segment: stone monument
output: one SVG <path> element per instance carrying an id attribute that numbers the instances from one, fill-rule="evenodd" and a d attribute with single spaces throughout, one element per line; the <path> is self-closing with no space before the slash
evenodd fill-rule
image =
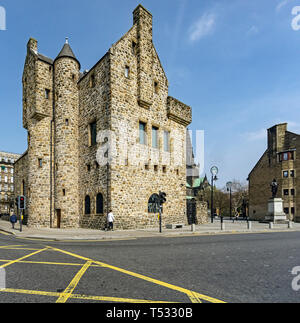
<path id="1" fill-rule="evenodd" d="M 283 211 L 283 202 L 282 198 L 277 198 L 278 186 L 276 179 L 274 179 L 272 183 L 270 185 L 271 187 L 272 197 L 268 202 L 268 212 L 265 218 L 266 221 L 270 222 L 279 223 L 283 223 L 287 222 L 287 218 L 285 213 Z"/>

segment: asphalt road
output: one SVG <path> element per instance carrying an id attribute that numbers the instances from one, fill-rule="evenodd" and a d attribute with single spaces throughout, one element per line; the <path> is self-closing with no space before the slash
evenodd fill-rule
<path id="1" fill-rule="evenodd" d="M 292 272 L 294 267 L 300 266 L 300 233 L 295 232 L 284 233 L 246 234 L 166 238 L 149 238 L 117 241 L 95 242 L 64 242 L 23 240 L 0 233 L 0 269 L 5 270 L 6 278 L 6 289 L 0 291 L 0 303 L 20 302 L 24 303 L 37 302 L 94 302 L 115 303 L 149 301 L 189 303 L 194 302 L 263 303 L 300 302 L 300 291 L 293 290 L 291 282 L 297 278 Z"/>

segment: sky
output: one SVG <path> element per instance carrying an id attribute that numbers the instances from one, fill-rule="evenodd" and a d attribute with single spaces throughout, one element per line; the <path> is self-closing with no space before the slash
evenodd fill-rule
<path id="1" fill-rule="evenodd" d="M 193 107 L 193 122 L 189 128 L 194 133 L 193 144 L 196 148 L 195 131 L 204 130 L 205 137 L 203 174 L 210 176 L 210 168 L 216 165 L 219 169 L 217 186 L 222 187 L 230 180 L 237 180 L 245 182 L 250 172 L 267 147 L 267 129 L 276 124 L 286 122 L 290 131 L 300 133 L 300 19 L 297 15 L 300 10 L 300 0 L 109 0 L 62 0 L 0 0 L 0 57 L 0 151 L 23 153 L 27 148 L 27 133 L 22 127 L 22 75 L 28 38 L 32 37 L 38 40 L 38 51 L 54 59 L 60 51 L 67 36 L 74 52 L 81 63 L 82 70 L 91 68 L 107 51 L 110 47 L 132 27 L 132 12 L 140 2 L 153 14 L 153 41 L 169 81 L 169 95 Z M 2 20 L 4 11 L 6 19 L 4 29 Z"/>

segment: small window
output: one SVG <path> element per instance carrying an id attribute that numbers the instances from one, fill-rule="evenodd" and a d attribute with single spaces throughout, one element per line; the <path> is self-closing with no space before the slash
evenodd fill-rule
<path id="1" fill-rule="evenodd" d="M 167 167 L 165 166 L 163 166 L 163 173 L 166 173 L 167 171 Z"/>
<path id="2" fill-rule="evenodd" d="M 49 89 L 45 89 L 45 98 L 48 99 L 50 98 L 50 90 Z"/>
<path id="3" fill-rule="evenodd" d="M 89 215 L 91 214 L 90 201 L 90 196 L 87 195 L 85 198 L 85 215 Z"/>
<path id="4" fill-rule="evenodd" d="M 289 194 L 289 190 L 288 189 L 284 189 L 283 192 L 284 196 L 288 196 Z"/>
<path id="5" fill-rule="evenodd" d="M 284 208 L 284 212 L 287 216 L 289 213 L 289 208 Z"/>
<path id="6" fill-rule="evenodd" d="M 159 91 L 159 87 L 158 82 L 154 82 L 154 90 L 157 95 Z"/>
<path id="7" fill-rule="evenodd" d="M 157 172 L 158 170 L 158 165 L 154 165 L 154 171 Z"/>
<path id="8" fill-rule="evenodd" d="M 69 126 L 69 119 L 65 119 L 65 125 L 68 126 Z"/>
<path id="9" fill-rule="evenodd" d="M 287 171 L 283 171 L 283 176 L 284 178 L 288 178 L 289 172 Z"/>
<path id="10" fill-rule="evenodd" d="M 291 209 L 291 214 L 293 214 L 294 216 L 295 212 L 295 208 L 293 206 Z"/>
<path id="11" fill-rule="evenodd" d="M 152 129 L 152 147 L 155 148 L 159 148 L 158 139 L 158 134 L 159 130 L 158 128 L 153 126 Z"/>
<path id="12" fill-rule="evenodd" d="M 95 86 L 95 76 L 93 73 L 90 77 L 90 88 L 96 87 Z"/>
<path id="13" fill-rule="evenodd" d="M 136 54 L 137 45 L 136 42 L 133 41 L 132 44 L 132 51 L 133 55 L 137 55 Z"/>
<path id="14" fill-rule="evenodd" d="M 149 165 L 147 163 L 145 166 L 145 170 L 149 171 L 147 170 L 149 170 Z"/>
<path id="15" fill-rule="evenodd" d="M 129 66 L 126 66 L 125 69 L 125 77 L 128 78 L 129 78 L 129 74 L 130 70 Z"/>
<path id="16" fill-rule="evenodd" d="M 164 151 L 166 152 L 170 152 L 170 132 L 168 131 L 164 131 Z"/>
<path id="17" fill-rule="evenodd" d="M 103 200 L 103 196 L 100 192 L 98 195 L 97 193 L 96 202 L 96 213 L 98 214 L 102 214 L 104 213 Z"/>
<path id="18" fill-rule="evenodd" d="M 89 137 L 90 135 L 90 146 L 93 146 L 97 144 L 97 126 L 96 122 L 92 122 L 91 124 L 90 122 L 89 128 L 90 132 Z"/>
<path id="19" fill-rule="evenodd" d="M 295 172 L 296 171 L 292 170 L 290 172 L 290 177 L 294 178 L 295 176 Z"/>
<path id="20" fill-rule="evenodd" d="M 139 125 L 139 140 L 140 144 L 142 144 L 146 145 L 146 123 L 142 122 L 140 122 Z"/>
<path id="21" fill-rule="evenodd" d="M 64 188 L 63 190 L 63 196 L 67 195 L 66 194 L 66 190 Z"/>
<path id="22" fill-rule="evenodd" d="M 43 163 L 42 159 L 38 159 L 38 164 L 39 168 L 42 168 L 43 164 Z"/>
<path id="23" fill-rule="evenodd" d="M 291 189 L 291 196 L 295 196 L 295 189 Z"/>
<path id="24" fill-rule="evenodd" d="M 87 166 L 87 171 L 90 172 L 91 170 L 91 165 L 89 163 Z"/>

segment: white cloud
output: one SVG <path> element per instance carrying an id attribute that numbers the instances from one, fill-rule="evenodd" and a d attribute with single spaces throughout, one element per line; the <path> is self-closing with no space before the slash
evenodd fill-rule
<path id="1" fill-rule="evenodd" d="M 214 28 L 216 24 L 216 18 L 214 14 L 210 14 L 206 13 L 203 15 L 190 27 L 189 32 L 189 40 L 193 42 L 197 41 L 213 32 Z"/>
<path id="2" fill-rule="evenodd" d="M 276 11 L 278 12 L 285 6 L 293 0 L 282 0 L 284 1 L 280 1 L 276 7 Z"/>

